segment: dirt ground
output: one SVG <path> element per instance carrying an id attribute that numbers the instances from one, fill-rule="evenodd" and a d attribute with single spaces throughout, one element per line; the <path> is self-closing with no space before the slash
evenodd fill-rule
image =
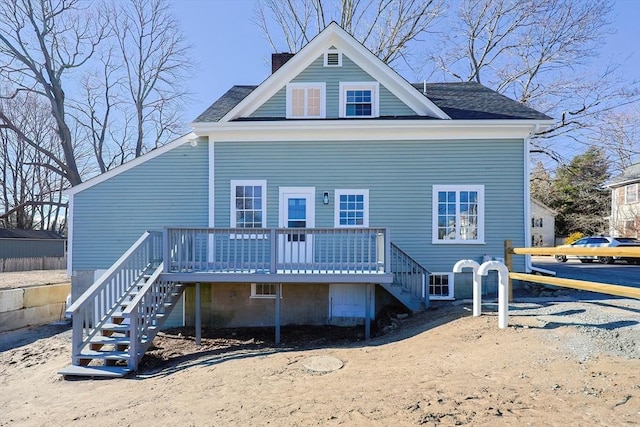
<path id="1" fill-rule="evenodd" d="M 22 287 L 27 287 L 53 284 L 70 283 L 70 280 L 67 276 L 65 270 L 35 270 L 37 271 L 17 272 L 4 272 L 0 273 L 0 290 L 5 289 L 12 289 Z"/>
<path id="2" fill-rule="evenodd" d="M 58 426 L 169 425 L 192 426 L 265 425 L 286 426 L 333 425 L 364 426 L 417 425 L 612 426 L 640 424 L 640 301 L 581 295 L 579 300 L 568 296 L 563 303 L 539 298 L 510 305 L 509 328 L 498 330 L 495 304 L 485 304 L 482 317 L 471 317 L 469 304 L 447 304 L 396 322 L 396 329 L 365 342 L 361 330 L 283 329 L 281 346 L 274 346 L 272 330 L 255 330 L 249 336 L 245 330 L 206 331 L 201 347 L 195 347 L 192 330 L 176 330 L 158 335 L 137 376 L 113 380 L 65 380 L 56 372 L 70 363 L 71 336 L 68 325 L 59 324 L 0 334 L 0 426 Z M 338 362 L 338 369 L 323 373 L 308 368 L 318 356 Z"/>

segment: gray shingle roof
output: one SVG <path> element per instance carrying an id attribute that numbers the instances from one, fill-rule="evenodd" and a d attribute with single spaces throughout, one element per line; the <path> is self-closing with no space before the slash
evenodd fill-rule
<path id="1" fill-rule="evenodd" d="M 0 228 L 0 238 L 16 238 L 39 239 L 65 239 L 62 235 L 51 231 L 45 230 L 34 230 L 16 229 Z"/>
<path id="2" fill-rule="evenodd" d="M 435 104 L 454 120 L 540 120 L 551 120 L 550 117 L 498 93 L 478 83 L 472 82 L 461 82 L 457 83 L 426 83 L 426 96 Z M 218 121 L 243 99 L 253 91 L 257 86 L 234 86 L 197 117 L 194 122 L 214 122 Z M 412 85 L 418 90 L 422 92 L 424 86 L 421 82 Z M 389 117 L 381 117 L 381 119 L 389 119 Z M 272 119 L 284 119 L 283 117 Z"/>
<path id="3" fill-rule="evenodd" d="M 235 85 L 224 94 L 202 113 L 193 122 L 217 122 L 257 87 L 256 85 L 249 86 L 245 85 Z"/>
<path id="4" fill-rule="evenodd" d="M 616 187 L 622 184 L 637 182 L 640 182 L 640 163 L 636 163 L 626 168 L 622 174 L 610 180 L 607 186 Z"/>
<path id="5" fill-rule="evenodd" d="M 453 119 L 462 120 L 485 120 L 508 119 L 526 119 L 551 120 L 550 117 L 496 92 L 478 83 L 472 82 L 455 82 L 451 83 L 426 83 L 426 96 L 435 104 Z M 424 84 L 414 84 L 414 87 L 422 92 Z"/>

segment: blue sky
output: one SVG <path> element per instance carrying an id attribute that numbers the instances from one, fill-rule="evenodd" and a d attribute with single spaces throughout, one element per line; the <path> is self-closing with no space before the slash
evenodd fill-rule
<path id="1" fill-rule="evenodd" d="M 270 59 L 272 51 L 259 29 L 252 21 L 255 0 L 172 0 L 175 13 L 182 22 L 184 30 L 198 64 L 188 83 L 188 88 L 193 94 L 193 100 L 185 111 L 185 119 L 190 122 L 213 102 L 235 84 L 259 84 L 270 74 Z M 625 70 L 630 80 L 640 80 L 640 0 L 616 0 L 612 20 L 615 33 L 608 37 L 601 54 L 601 61 L 625 62 Z"/>

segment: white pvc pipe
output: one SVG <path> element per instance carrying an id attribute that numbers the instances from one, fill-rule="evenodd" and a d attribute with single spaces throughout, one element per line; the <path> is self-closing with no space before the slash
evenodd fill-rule
<path id="1" fill-rule="evenodd" d="M 486 276 L 490 270 L 496 270 L 498 273 L 499 282 L 498 287 L 498 324 L 499 328 L 506 328 L 508 325 L 508 283 L 509 273 L 507 267 L 502 262 L 496 261 L 488 261 L 483 263 L 478 270 L 478 275 Z"/>
<path id="2" fill-rule="evenodd" d="M 473 260 L 460 260 L 454 265 L 453 270 L 454 273 L 461 273 L 463 268 L 471 268 L 473 271 L 473 316 L 476 317 L 481 315 L 481 277 L 477 274 L 479 266 L 479 263 Z"/>

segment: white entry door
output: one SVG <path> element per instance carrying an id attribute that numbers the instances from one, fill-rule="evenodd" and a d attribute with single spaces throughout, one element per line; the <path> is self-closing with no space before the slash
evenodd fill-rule
<path id="1" fill-rule="evenodd" d="M 311 228 L 315 227 L 315 187 L 280 187 L 280 193 L 279 226 L 282 228 Z M 305 234 L 297 232 L 292 233 L 281 236 L 279 244 L 279 261 L 287 263 L 310 263 L 313 259 L 313 236 L 309 234 Z"/>

